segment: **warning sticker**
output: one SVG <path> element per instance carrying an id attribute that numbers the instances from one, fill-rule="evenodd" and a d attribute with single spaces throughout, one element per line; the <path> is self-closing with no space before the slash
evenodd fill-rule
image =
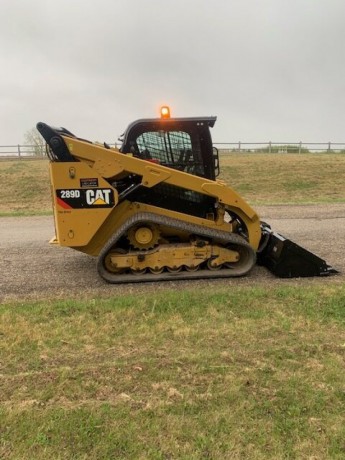
<path id="1" fill-rule="evenodd" d="M 94 187 L 98 187 L 98 178 L 81 178 L 80 181 L 80 187 L 86 187 L 84 188 Z"/>

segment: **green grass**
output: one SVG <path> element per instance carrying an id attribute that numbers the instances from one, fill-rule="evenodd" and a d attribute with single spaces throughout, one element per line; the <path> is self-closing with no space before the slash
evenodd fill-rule
<path id="1" fill-rule="evenodd" d="M 268 459 L 342 459 L 345 455 L 345 388 L 344 365 L 345 341 L 345 286 L 328 284 L 324 286 L 260 288 L 238 287 L 177 292 L 120 296 L 109 299 L 91 299 L 87 301 L 59 301 L 9 304 L 0 307 L 0 358 L 1 366 L 0 457 L 6 459 L 174 459 Z"/>
<path id="2" fill-rule="evenodd" d="M 0 162 L 0 175 L 1 179 L 0 196 L 0 216 L 6 216 L 45 215 L 52 212 L 51 197 L 49 179 L 48 160 L 10 160 Z"/>
<path id="3" fill-rule="evenodd" d="M 345 202 L 345 154 L 341 153 L 335 154 L 230 154 L 221 156 L 221 174 L 220 178 L 224 180 L 244 197 L 248 201 L 254 205 L 267 204 L 295 204 Z"/>
<path id="4" fill-rule="evenodd" d="M 220 179 L 224 180 L 239 193 L 250 203 L 255 205 L 272 204 L 293 204 L 345 202 L 345 154 L 252 154 L 248 153 L 238 154 L 232 153 L 225 155 L 221 155 L 221 174 Z M 26 160 L 16 161 L 0 161 L 0 174 L 2 187 L 0 189 L 0 216 L 13 215 L 20 215 L 48 214 L 52 212 L 48 167 L 48 160 L 42 160 L 30 161 Z"/>

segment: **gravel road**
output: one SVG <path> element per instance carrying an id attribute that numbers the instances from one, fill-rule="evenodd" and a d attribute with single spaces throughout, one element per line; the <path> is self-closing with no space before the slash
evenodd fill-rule
<path id="1" fill-rule="evenodd" d="M 345 204 L 333 204 L 331 205 L 281 206 L 266 206 L 257 208 L 262 220 L 268 222 L 274 230 L 293 240 L 323 258 L 342 273 L 328 278 L 319 278 L 284 280 L 279 280 L 265 269 L 257 266 L 247 277 L 239 279 L 223 279 L 208 281 L 189 281 L 119 285 L 109 285 L 102 281 L 96 272 L 95 259 L 71 249 L 49 245 L 48 242 L 54 234 L 53 217 L 0 217 L 0 303 L 16 300 L 28 300 L 75 297 L 81 298 L 113 295 L 127 293 L 154 292 L 158 290 L 179 289 L 186 287 L 198 289 L 201 285 L 204 290 L 209 286 L 244 285 L 264 284 L 268 286 L 275 284 L 341 283 L 345 283 Z"/>

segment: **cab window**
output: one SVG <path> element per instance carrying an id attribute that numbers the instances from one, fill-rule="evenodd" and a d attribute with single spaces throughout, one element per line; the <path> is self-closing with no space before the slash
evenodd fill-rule
<path id="1" fill-rule="evenodd" d="M 160 130 L 162 131 L 145 132 L 139 135 L 136 140 L 136 155 L 140 158 L 157 162 L 163 165 L 197 175 L 203 175 L 204 171 L 201 152 L 199 143 L 193 144 L 190 134 L 183 131 L 170 131 Z"/>

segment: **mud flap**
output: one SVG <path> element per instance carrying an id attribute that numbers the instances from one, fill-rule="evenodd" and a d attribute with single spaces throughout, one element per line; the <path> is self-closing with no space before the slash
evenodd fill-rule
<path id="1" fill-rule="evenodd" d="M 264 266 L 277 276 L 283 278 L 326 276 L 339 272 L 327 264 L 324 260 L 276 232 L 272 232 L 270 228 L 267 224 L 262 224 L 262 230 L 264 242 L 263 246 L 257 253 L 258 264 Z"/>

